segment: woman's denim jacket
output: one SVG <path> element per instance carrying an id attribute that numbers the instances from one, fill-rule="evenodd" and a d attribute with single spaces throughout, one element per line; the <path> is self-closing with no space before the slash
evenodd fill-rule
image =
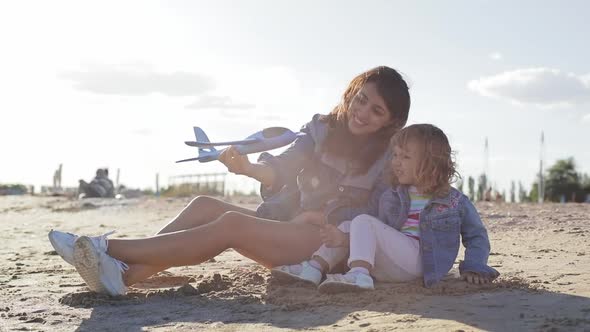
<path id="1" fill-rule="evenodd" d="M 354 170 L 358 167 L 358 161 L 347 160 L 322 152 L 322 145 L 328 133 L 328 124 L 320 120 L 320 115 L 316 114 L 311 121 L 300 130 L 307 134 L 299 138 L 285 151 L 276 157 L 266 153 L 261 154 L 258 162 L 271 166 L 275 173 L 275 179 L 272 188 L 261 186 L 261 193 L 263 200 L 257 210 L 257 216 L 264 218 L 284 221 L 289 220 L 302 211 L 323 211 L 328 221 L 335 224 L 345 220 L 351 220 L 359 214 L 368 213 L 368 202 L 376 184 L 381 182 L 382 173 L 390 158 L 390 152 L 385 153 L 363 174 L 354 174 Z"/>
<path id="2" fill-rule="evenodd" d="M 429 287 L 440 281 L 452 267 L 458 254 L 460 243 L 460 236 L 465 249 L 465 258 L 459 265 L 460 272 L 474 272 L 493 279 L 500 273 L 487 265 L 490 248 L 487 232 L 476 209 L 469 199 L 453 187 L 445 198 L 434 198 L 429 201 L 420 214 L 420 247 L 423 269 L 424 286 Z M 407 220 L 410 206 L 410 200 L 407 186 L 386 189 L 378 200 L 378 218 L 388 225 L 399 230 Z M 377 204 L 373 201 L 373 207 Z"/>

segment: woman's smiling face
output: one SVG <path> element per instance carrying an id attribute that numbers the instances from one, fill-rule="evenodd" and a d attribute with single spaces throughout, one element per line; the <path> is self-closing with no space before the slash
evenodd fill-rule
<path id="1" fill-rule="evenodd" d="M 386 103 L 378 92 L 376 84 L 372 82 L 366 82 L 363 86 L 352 99 L 349 109 L 348 118 L 348 128 L 353 135 L 363 136 L 375 133 L 380 129 L 392 123 L 391 114 L 387 108 Z"/>

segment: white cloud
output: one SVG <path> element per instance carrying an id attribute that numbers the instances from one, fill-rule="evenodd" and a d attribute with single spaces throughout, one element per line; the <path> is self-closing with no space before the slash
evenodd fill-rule
<path id="1" fill-rule="evenodd" d="M 501 53 L 497 52 L 492 52 L 494 53 L 489 54 L 490 59 L 491 59 L 495 61 L 499 61 L 503 59 L 503 55 Z"/>
<path id="2" fill-rule="evenodd" d="M 529 68 L 505 72 L 493 76 L 485 77 L 470 81 L 468 84 L 469 89 L 483 96 L 497 98 L 507 100 L 515 104 L 528 104 L 548 108 L 562 106 L 570 106 L 590 102 L 590 76 L 577 75 L 570 73 L 565 73 L 557 69 L 543 68 Z"/>
<path id="3" fill-rule="evenodd" d="M 193 109 L 249 109 L 256 107 L 252 104 L 241 103 L 237 103 L 233 102 L 229 96 L 221 96 L 203 95 L 195 102 L 191 104 L 186 106 L 186 108 Z"/>
<path id="4" fill-rule="evenodd" d="M 588 114 L 587 114 L 583 117 L 583 121 L 586 122 L 590 123 L 590 113 Z"/>
<path id="5" fill-rule="evenodd" d="M 215 83 L 211 77 L 204 75 L 187 72 L 178 71 L 169 73 L 156 72 L 146 66 L 130 65 L 120 65 L 118 66 L 107 66 L 93 67 L 86 70 L 68 71 L 64 71 L 59 74 L 60 78 L 72 81 L 76 89 L 87 91 L 99 94 L 131 96 L 140 96 L 158 93 L 169 96 L 193 96 L 201 94 L 211 90 L 215 87 Z"/>
<path id="6" fill-rule="evenodd" d="M 154 130 L 149 128 L 139 128 L 141 129 L 136 129 L 132 131 L 133 134 L 141 136 L 151 136 L 154 134 Z"/>

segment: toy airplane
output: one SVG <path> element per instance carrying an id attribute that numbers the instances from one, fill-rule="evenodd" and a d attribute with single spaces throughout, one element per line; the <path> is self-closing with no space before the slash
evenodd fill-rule
<path id="1" fill-rule="evenodd" d="M 219 150 L 215 149 L 215 146 L 224 146 L 233 145 L 236 149 L 238 153 L 242 155 L 266 151 L 281 147 L 289 144 L 299 137 L 306 135 L 300 132 L 296 133 L 286 128 L 280 127 L 269 127 L 253 134 L 242 140 L 222 142 L 210 142 L 204 131 L 198 127 L 193 127 L 196 139 L 196 141 L 186 141 L 185 144 L 194 147 L 198 147 L 198 157 L 176 161 L 177 163 L 191 161 L 198 161 L 202 163 L 217 160 L 219 156 L 226 148 Z"/>

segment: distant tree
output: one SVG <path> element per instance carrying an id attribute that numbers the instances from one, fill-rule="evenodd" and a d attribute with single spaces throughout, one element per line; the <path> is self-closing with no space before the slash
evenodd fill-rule
<path id="1" fill-rule="evenodd" d="M 154 190 L 150 188 L 145 188 L 147 189 L 142 189 L 141 192 L 143 195 L 147 195 L 151 196 L 155 194 Z"/>
<path id="2" fill-rule="evenodd" d="M 534 182 L 532 185 L 529 195 L 528 199 L 532 202 L 538 202 L 539 193 L 538 189 L 539 187 L 537 182 Z"/>
<path id="3" fill-rule="evenodd" d="M 516 198 L 515 193 L 515 182 L 513 181 L 511 181 L 510 192 L 510 201 L 511 203 L 515 203 Z"/>
<path id="4" fill-rule="evenodd" d="M 548 169 L 545 188 L 546 196 L 549 200 L 556 202 L 561 201 L 562 197 L 567 201 L 583 201 L 585 198 L 583 192 L 580 176 L 576 171 L 575 160 L 571 158 L 558 160 L 555 164 Z"/>
<path id="5" fill-rule="evenodd" d="M 485 193 L 488 188 L 487 185 L 487 178 L 485 174 L 482 174 L 479 176 L 477 188 L 477 198 L 476 196 L 477 201 L 481 201 L 484 200 L 485 196 Z"/>
<path id="6" fill-rule="evenodd" d="M 519 180 L 518 187 L 518 192 L 519 202 L 521 202 L 521 203 L 529 201 L 526 191 L 523 186 L 521 182 Z"/>
<path id="7" fill-rule="evenodd" d="M 468 179 L 468 195 L 471 201 L 474 201 L 475 199 L 475 191 L 474 187 L 475 185 L 475 181 L 473 177 L 469 176 Z"/>
<path id="8" fill-rule="evenodd" d="M 582 189 L 584 193 L 585 198 L 585 202 L 590 202 L 590 177 L 587 175 L 589 174 L 584 174 L 581 176 L 582 180 Z"/>
<path id="9" fill-rule="evenodd" d="M 459 178 L 456 183 L 456 189 L 460 191 L 462 194 L 463 192 L 463 188 L 464 182 L 462 178 Z"/>
<path id="10" fill-rule="evenodd" d="M 28 191 L 28 187 L 22 184 L 0 184 L 0 195 L 22 195 L 26 194 Z"/>

